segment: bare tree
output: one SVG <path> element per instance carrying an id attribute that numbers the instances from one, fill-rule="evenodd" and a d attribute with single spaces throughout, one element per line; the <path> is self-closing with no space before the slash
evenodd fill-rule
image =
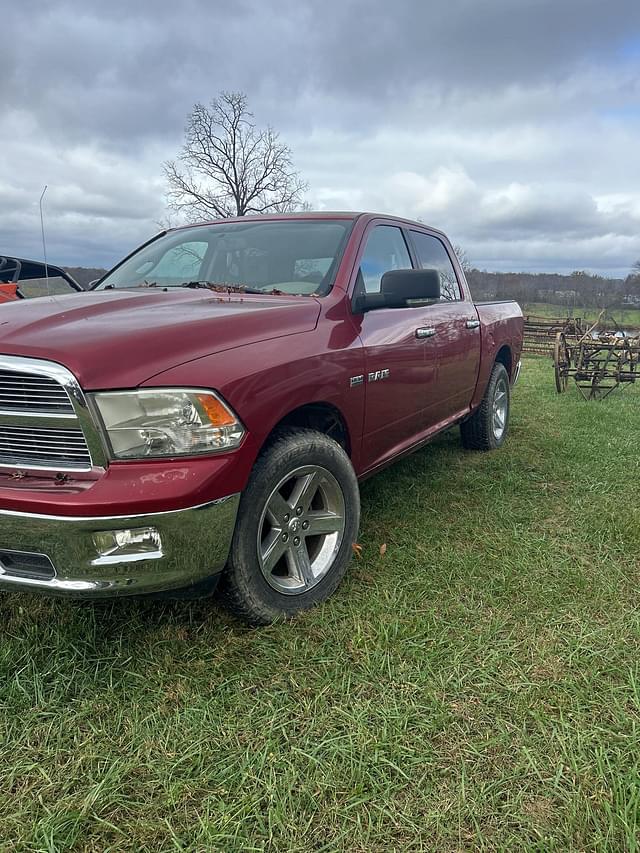
<path id="1" fill-rule="evenodd" d="M 242 216 L 253 213 L 287 212 L 299 207 L 307 187 L 293 167 L 291 152 L 271 127 L 260 129 L 253 123 L 253 114 L 248 110 L 246 94 L 239 92 L 223 92 L 207 106 L 197 102 L 188 118 L 185 130 L 185 141 L 177 160 L 164 163 L 164 171 L 168 184 L 167 200 L 169 208 L 192 222 L 204 219 Z"/>
<path id="2" fill-rule="evenodd" d="M 463 270 L 465 274 L 469 273 L 472 269 L 472 265 L 470 261 L 466 251 L 458 244 L 454 244 L 453 247 L 454 251 Z"/>

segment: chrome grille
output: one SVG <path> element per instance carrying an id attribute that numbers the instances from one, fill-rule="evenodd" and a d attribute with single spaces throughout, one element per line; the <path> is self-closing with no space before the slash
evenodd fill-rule
<path id="1" fill-rule="evenodd" d="M 82 429 L 59 429 L 28 427 L 16 427 L 0 423 L 0 464 L 20 467 L 39 466 L 69 468 L 91 468 L 91 460 Z"/>
<path id="2" fill-rule="evenodd" d="M 83 394 L 72 374 L 60 365 L 36 359 L 0 355 L 0 466 L 23 469 L 87 471 L 93 466 L 84 426 L 91 433 L 96 431 L 90 423 Z"/>
<path id="3" fill-rule="evenodd" d="M 0 410 L 13 412 L 74 413 L 71 401 L 64 387 L 59 384 L 55 379 L 41 375 L 32 375 L 6 370 L 0 370 Z"/>

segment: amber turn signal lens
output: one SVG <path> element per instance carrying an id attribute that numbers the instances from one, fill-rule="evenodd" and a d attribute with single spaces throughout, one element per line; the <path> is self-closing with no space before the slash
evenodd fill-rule
<path id="1" fill-rule="evenodd" d="M 203 408 L 212 425 L 221 427 L 234 425 L 236 422 L 233 416 L 217 398 L 209 394 L 200 393 L 195 396 Z"/>

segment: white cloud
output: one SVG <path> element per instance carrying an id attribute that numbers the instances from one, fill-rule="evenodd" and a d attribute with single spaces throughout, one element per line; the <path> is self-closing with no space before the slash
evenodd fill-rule
<path id="1" fill-rule="evenodd" d="M 54 262 L 109 265 L 153 232 L 164 211 L 161 163 L 179 150 L 183 121 L 194 101 L 214 96 L 220 88 L 245 88 L 259 122 L 272 122 L 292 147 L 296 163 L 310 184 L 310 201 L 320 209 L 373 209 L 422 219 L 447 230 L 479 266 L 500 269 L 591 269 L 623 276 L 640 253 L 640 187 L 637 182 L 637 151 L 640 132 L 640 63 L 637 51 L 626 49 L 634 21 L 640 22 L 640 4 L 631 0 L 566 0 L 561 4 L 548 0 L 424 3 L 400 0 L 392 7 L 380 0 L 348 0 L 212 3 L 193 0 L 131 4 L 63 1 L 48 9 L 26 0 L 9 8 L 3 22 L 6 50 L 0 83 L 5 131 L 0 166 L 0 252 L 40 256 L 38 198 L 45 182 L 49 255 Z"/>

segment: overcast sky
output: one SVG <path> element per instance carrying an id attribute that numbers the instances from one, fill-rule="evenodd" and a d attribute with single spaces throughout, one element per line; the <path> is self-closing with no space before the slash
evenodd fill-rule
<path id="1" fill-rule="evenodd" d="M 109 266 L 157 230 L 156 222 L 166 215 L 162 162 L 178 153 L 185 119 L 195 101 L 208 101 L 222 89 L 246 91 L 258 123 L 271 123 L 293 150 L 295 163 L 310 186 L 307 198 L 315 209 L 363 209 L 416 217 L 446 230 L 479 268 L 510 270 L 590 270 L 624 276 L 640 254 L 640 0 L 242 0 L 128 0 L 30 2 L 3 4 L 0 86 L 4 133 L 0 150 L 0 252 L 42 257 L 38 200 L 45 182 L 48 255 L 52 263 Z"/>

